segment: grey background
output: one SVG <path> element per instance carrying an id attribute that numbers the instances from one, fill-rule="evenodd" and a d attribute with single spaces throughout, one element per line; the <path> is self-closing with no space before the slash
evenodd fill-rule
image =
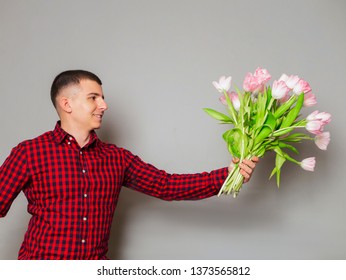
<path id="1" fill-rule="evenodd" d="M 4 161 L 13 146 L 26 139 L 32 138 L 54 127 L 57 117 L 49 98 L 50 85 L 55 75 L 64 70 L 80 68 L 91 70 L 100 76 L 104 84 L 104 91 L 109 107 L 102 129 L 98 133 L 102 139 L 126 148 L 158 167 L 174 173 L 190 173 L 206 171 L 228 165 L 231 160 L 221 136 L 227 127 L 219 125 L 202 111 L 203 106 L 224 110 L 218 99 L 219 95 L 210 83 L 223 75 L 231 75 L 235 85 L 241 86 L 246 72 L 252 72 L 259 66 L 266 68 L 273 76 L 271 82 L 283 73 L 299 75 L 310 83 L 319 102 L 316 108 L 306 109 L 306 114 L 315 109 L 330 112 L 334 119 L 327 129 L 333 137 L 327 152 L 321 151 L 311 142 L 299 145 L 299 160 L 309 156 L 317 156 L 316 172 L 306 172 L 294 164 L 287 164 L 283 170 L 282 185 L 278 191 L 274 180 L 267 181 L 273 165 L 273 155 L 269 154 L 260 162 L 250 183 L 246 184 L 237 200 L 230 197 L 216 197 L 195 202 L 164 202 L 124 188 L 115 214 L 110 243 L 109 257 L 113 259 L 346 259 L 345 186 L 345 101 L 346 0 L 309 1 L 305 0 L 275 1 L 214 0 L 136 1 L 86 1 L 0 0 L 0 92 L 1 96 L 0 125 L 1 132 L 0 163 Z M 7 216 L 0 220 L 0 259 L 15 259 L 29 220 L 24 196 L 20 195 L 13 204 Z"/>

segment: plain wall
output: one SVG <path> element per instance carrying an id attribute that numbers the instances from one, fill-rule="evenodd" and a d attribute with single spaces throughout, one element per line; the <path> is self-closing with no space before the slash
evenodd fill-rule
<path id="1" fill-rule="evenodd" d="M 223 196 L 192 202 L 166 202 L 123 188 L 114 218 L 108 256 L 113 259 L 345 259 L 346 255 L 345 150 L 345 129 L 346 1 L 336 0 L 245 1 L 241 0 L 122 0 L 107 1 L 77 0 L 0 0 L 0 94 L 1 98 L 0 123 L 0 163 L 4 161 L 13 147 L 23 140 L 35 137 L 54 127 L 58 117 L 49 98 L 50 85 L 56 74 L 67 69 L 87 69 L 101 76 L 106 100 L 109 106 L 99 136 L 103 140 L 127 148 L 147 162 L 173 173 L 192 173 L 211 170 L 228 165 L 231 159 L 221 135 L 228 128 L 220 125 L 201 110 L 207 106 L 221 111 L 225 109 L 218 99 L 219 95 L 211 83 L 222 75 L 232 75 L 234 85 L 241 87 L 246 72 L 252 72 L 259 66 L 266 68 L 273 76 L 271 82 L 283 73 L 298 75 L 308 81 L 317 97 L 318 106 L 304 110 L 306 114 L 316 110 L 331 112 L 333 119 L 327 130 L 331 132 L 332 140 L 327 151 L 321 151 L 311 142 L 299 145 L 299 160 L 309 156 L 317 156 L 316 172 L 306 172 L 296 165 L 289 163 L 283 167 L 280 190 L 276 187 L 275 180 L 267 180 L 275 161 L 270 153 L 259 163 L 250 183 L 246 184 L 237 198 Z M 0 220 L 0 259 L 16 259 L 30 217 L 26 210 L 27 202 L 22 193 L 14 202 L 7 216 Z"/>

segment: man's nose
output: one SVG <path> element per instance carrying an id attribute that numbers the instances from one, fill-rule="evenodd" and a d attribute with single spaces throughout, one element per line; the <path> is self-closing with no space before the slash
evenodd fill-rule
<path id="1" fill-rule="evenodd" d="M 99 108 L 103 110 L 104 111 L 108 109 L 108 106 L 104 99 L 102 99 L 99 104 Z"/>

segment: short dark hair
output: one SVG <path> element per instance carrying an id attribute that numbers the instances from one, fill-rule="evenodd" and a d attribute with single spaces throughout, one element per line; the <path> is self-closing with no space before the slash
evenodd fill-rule
<path id="1" fill-rule="evenodd" d="M 82 79 L 95 81 L 96 82 L 100 85 L 102 85 L 102 82 L 98 76 L 91 72 L 84 70 L 69 70 L 62 72 L 58 75 L 55 78 L 52 84 L 50 93 L 52 102 L 55 108 L 56 106 L 56 98 L 60 91 L 65 87 L 72 85 L 78 85 Z"/>

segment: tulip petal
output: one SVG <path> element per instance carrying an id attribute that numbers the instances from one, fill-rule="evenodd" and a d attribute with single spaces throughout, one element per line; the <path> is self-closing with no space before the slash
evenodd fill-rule
<path id="1" fill-rule="evenodd" d="M 323 133 L 316 135 L 315 139 L 315 143 L 318 148 L 322 150 L 327 150 L 327 147 L 330 141 L 330 132 L 323 132 Z"/>
<path id="2" fill-rule="evenodd" d="M 310 157 L 308 158 L 307 158 L 301 161 L 301 166 L 304 170 L 308 171 L 312 171 L 313 173 L 315 166 L 316 162 L 315 157 Z"/>

